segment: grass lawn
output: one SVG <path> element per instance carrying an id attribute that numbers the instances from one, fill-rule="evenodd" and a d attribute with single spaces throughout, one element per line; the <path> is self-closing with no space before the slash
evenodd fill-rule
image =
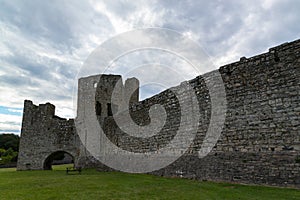
<path id="1" fill-rule="evenodd" d="M 11 199 L 28 199 L 32 200 L 36 199 L 40 200 L 45 199 L 86 199 L 90 200 L 97 199 L 252 199 L 268 199 L 275 200 L 279 199 L 300 200 L 300 190 L 258 186 L 251 186 L 223 183 L 201 182 L 190 180 L 175 178 L 165 178 L 141 174 L 130 174 L 118 172 L 98 172 L 92 169 L 84 170 L 81 175 L 66 175 L 65 171 L 66 165 L 61 166 L 54 166 L 54 171 L 15 171 L 15 169 L 0 169 L 0 200 Z"/>

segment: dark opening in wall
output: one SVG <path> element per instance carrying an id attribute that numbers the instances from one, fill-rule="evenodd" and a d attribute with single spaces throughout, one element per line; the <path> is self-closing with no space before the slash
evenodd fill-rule
<path id="1" fill-rule="evenodd" d="M 280 58 L 279 58 L 277 50 L 272 50 L 271 52 L 274 56 L 274 60 L 275 62 L 279 62 L 280 60 Z"/>
<path id="2" fill-rule="evenodd" d="M 52 170 L 52 165 L 56 163 L 57 164 L 66 164 L 73 163 L 74 165 L 74 157 L 70 154 L 64 151 L 57 151 L 52 153 L 45 159 L 43 169 L 46 170 Z"/>
<path id="3" fill-rule="evenodd" d="M 107 103 L 107 115 L 109 116 L 113 116 L 112 110 L 111 103 Z"/>
<path id="4" fill-rule="evenodd" d="M 274 57 L 275 62 L 279 62 L 280 60 L 280 59 L 277 52 L 275 50 Z"/>
<path id="5" fill-rule="evenodd" d="M 100 116 L 102 111 L 101 104 L 101 103 L 97 101 L 96 104 L 96 115 Z"/>

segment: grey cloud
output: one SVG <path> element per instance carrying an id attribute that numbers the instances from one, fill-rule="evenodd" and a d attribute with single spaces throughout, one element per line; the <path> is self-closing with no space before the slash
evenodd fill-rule
<path id="1" fill-rule="evenodd" d="M 281 43 L 299 37 L 300 27 L 296 25 L 299 20 L 300 15 L 298 11 L 300 7 L 300 2 L 291 0 L 289 1 L 276 1 L 272 7 L 266 9 L 262 6 L 263 1 L 238 1 L 234 0 L 222 1 L 179 1 L 175 3 L 171 1 L 159 1 L 156 6 L 156 10 L 166 9 L 163 19 L 163 27 L 170 28 L 181 32 L 190 31 L 198 37 L 198 41 L 212 57 L 223 55 L 227 52 L 229 52 L 235 48 L 239 49 L 241 55 L 250 56 L 266 50 L 267 48 Z"/>
<path id="2" fill-rule="evenodd" d="M 290 0 L 286 1 L 279 1 L 275 4 L 267 11 L 265 16 L 264 17 L 267 22 L 268 22 L 270 30 L 269 34 L 270 38 L 277 40 L 284 41 L 292 40 L 291 39 L 292 36 L 295 39 L 300 36 L 300 26 L 296 25 L 299 23 L 300 14 L 299 12 L 300 6 L 300 2 L 296 0 Z"/>
<path id="3" fill-rule="evenodd" d="M 58 44 L 67 44 L 68 46 L 72 39 L 74 37 L 69 25 L 67 24 L 64 16 L 61 9 L 52 5 L 50 1 L 20 1 L 16 2 L 10 1 L 4 1 L 1 10 L 6 14 L 1 15 L 3 20 L 16 26 L 22 31 L 23 36 L 38 40 L 45 38 L 51 38 L 52 42 Z"/>
<path id="4" fill-rule="evenodd" d="M 28 72 L 29 77 L 34 77 L 45 80 L 53 81 L 58 81 L 53 75 L 51 72 L 60 74 L 61 75 L 65 78 L 74 78 L 76 74 L 76 69 L 68 64 L 57 61 L 53 59 L 51 59 L 37 55 L 36 54 L 35 52 L 25 51 L 21 52 L 17 50 L 17 48 L 13 46 L 8 44 L 7 46 L 9 46 L 11 51 L 13 52 L 13 55 L 2 58 L 5 61 L 12 64 L 12 65 L 25 71 Z M 55 71 L 56 67 L 59 70 Z"/>
<path id="5" fill-rule="evenodd" d="M 120 0 L 122 1 L 109 1 L 105 2 L 105 4 L 108 10 L 109 10 L 115 14 L 121 17 L 126 17 L 136 11 L 136 10 L 140 8 L 137 5 L 141 4 L 141 2 L 135 1 L 130 1 L 132 2 L 126 1 Z M 145 3 L 147 2 L 143 2 Z M 142 4 L 144 5 L 146 4 Z"/>
<path id="6" fill-rule="evenodd" d="M 67 52 L 71 53 L 74 49 L 81 47 L 81 38 L 82 34 L 88 34 L 90 31 L 99 33 L 104 25 L 106 30 L 111 28 L 108 18 L 100 13 L 95 12 L 92 6 L 85 1 L 61 1 L 55 0 L 53 1 L 3 1 L 0 9 L 2 13 L 0 16 L 0 20 L 18 27 L 22 33 L 22 37 L 25 37 L 35 42 L 46 42 L 60 50 L 62 53 Z"/>
<path id="7" fill-rule="evenodd" d="M 1 75 L 0 78 L 0 83 L 2 86 L 6 86 L 11 88 L 15 88 L 17 89 L 21 87 L 21 88 L 25 86 L 26 87 L 30 86 L 33 87 L 38 87 L 41 85 L 36 81 L 31 79 L 30 77 L 18 76 L 8 75 L 9 74 L 5 75 Z"/>

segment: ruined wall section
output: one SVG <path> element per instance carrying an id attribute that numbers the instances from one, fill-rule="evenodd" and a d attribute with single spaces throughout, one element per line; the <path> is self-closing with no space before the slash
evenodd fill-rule
<path id="1" fill-rule="evenodd" d="M 84 167 L 98 167 L 98 168 L 102 167 L 107 170 L 108 168 L 104 166 L 92 156 L 88 150 L 85 147 L 90 145 L 88 138 L 93 137 L 92 133 L 88 132 L 85 126 L 89 123 L 86 120 L 92 115 L 96 115 L 98 120 L 101 125 L 103 124 L 105 119 L 122 110 L 126 101 L 132 103 L 137 102 L 139 97 L 139 81 L 135 78 L 130 78 L 124 81 L 124 85 L 120 75 L 111 75 L 101 74 L 99 75 L 93 75 L 88 77 L 80 78 L 78 81 L 78 91 L 77 114 L 76 121 L 77 125 L 77 133 L 81 139 L 82 144 L 80 147 L 80 155 L 78 161 L 78 165 Z M 114 90 L 114 96 L 112 94 Z"/>
<path id="2" fill-rule="evenodd" d="M 76 161 L 79 155 L 79 147 L 80 142 L 76 132 L 73 119 L 66 120 L 55 115 L 55 106 L 49 103 L 44 104 L 40 104 L 39 106 L 34 105 L 32 101 L 26 100 L 24 102 L 24 108 L 20 143 L 18 161 L 17 166 L 17 170 L 29 170 L 44 169 L 44 163 L 47 157 L 51 154 L 58 151 L 64 151 L 72 155 Z"/>
<path id="3" fill-rule="evenodd" d="M 211 111 L 211 103 L 208 89 L 202 76 L 197 77 L 189 82 L 194 89 L 199 102 L 200 116 L 199 128 L 195 139 L 189 150 L 178 160 L 164 169 L 152 173 L 167 176 L 181 176 L 194 179 L 275 185 L 300 187 L 300 75 L 300 40 L 284 44 L 270 49 L 269 52 L 250 58 L 243 58 L 239 61 L 222 67 L 218 70 L 222 77 L 226 91 L 227 109 L 226 118 L 222 134 L 214 148 L 206 157 L 199 159 L 197 153 L 200 148 L 209 124 Z M 117 145 L 126 150 L 138 152 L 155 151 L 156 149 L 164 147 L 174 136 L 180 124 L 181 112 L 178 100 L 171 90 L 167 90 L 159 94 L 130 106 L 130 114 L 137 124 L 144 125 L 150 123 L 148 112 L 151 106 L 158 103 L 164 106 L 167 112 L 167 122 L 159 134 L 146 139 L 132 137 L 118 128 L 115 123 L 113 117 L 107 117 L 104 124 L 106 135 Z M 213 71 L 204 76 L 214 75 Z"/>

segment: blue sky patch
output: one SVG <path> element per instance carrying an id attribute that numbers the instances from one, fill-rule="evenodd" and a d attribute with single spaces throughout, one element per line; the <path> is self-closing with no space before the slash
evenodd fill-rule
<path id="1" fill-rule="evenodd" d="M 23 108 L 18 108 L 10 107 L 0 106 L 0 114 L 12 115 L 21 116 L 23 111 Z"/>

